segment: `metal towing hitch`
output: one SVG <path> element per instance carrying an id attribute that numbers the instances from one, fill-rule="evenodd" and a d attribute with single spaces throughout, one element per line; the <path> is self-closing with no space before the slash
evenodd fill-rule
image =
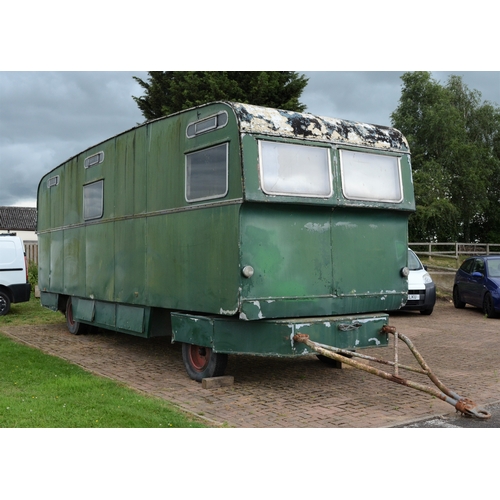
<path id="1" fill-rule="evenodd" d="M 298 333 L 294 335 L 293 340 L 305 344 L 311 349 L 319 354 L 349 365 L 380 377 L 430 394 L 452 405 L 460 412 L 466 416 L 481 419 L 489 419 L 492 415 L 484 409 L 478 406 L 471 400 L 460 396 L 446 387 L 432 372 L 409 338 L 399 332 L 393 327 L 386 325 L 382 329 L 382 333 L 388 333 L 393 334 L 395 339 L 394 348 L 394 361 L 389 361 L 330 346 L 317 343 L 310 340 L 309 335 Z M 398 358 L 398 342 L 399 338 L 405 343 L 422 368 L 417 368 L 400 364 Z M 427 376 L 438 389 L 415 382 L 409 380 L 399 376 L 400 369 L 422 374 Z M 356 361 L 351 357 L 357 357 L 362 359 L 392 366 L 395 368 L 393 374 L 378 369 L 370 365 Z"/>

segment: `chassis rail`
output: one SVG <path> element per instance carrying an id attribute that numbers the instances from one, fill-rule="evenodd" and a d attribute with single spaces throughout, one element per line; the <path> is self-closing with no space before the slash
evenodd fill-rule
<path id="1" fill-rule="evenodd" d="M 395 338 L 394 351 L 394 361 L 389 361 L 330 346 L 317 343 L 310 340 L 309 335 L 298 333 L 294 335 L 293 341 L 306 344 L 309 348 L 321 355 L 349 365 L 388 380 L 422 391 L 438 398 L 450 404 L 465 416 L 481 419 L 488 419 L 492 415 L 483 408 L 478 406 L 471 400 L 460 396 L 446 387 L 432 372 L 409 338 L 399 332 L 393 327 L 386 325 L 382 329 L 383 333 L 393 334 Z M 398 358 L 398 344 L 399 338 L 405 343 L 422 368 L 417 368 L 400 364 Z M 409 380 L 398 375 L 401 369 L 428 376 L 436 387 L 433 387 Z M 392 366 L 395 370 L 392 374 L 376 368 L 370 365 L 356 361 L 353 357 Z"/>

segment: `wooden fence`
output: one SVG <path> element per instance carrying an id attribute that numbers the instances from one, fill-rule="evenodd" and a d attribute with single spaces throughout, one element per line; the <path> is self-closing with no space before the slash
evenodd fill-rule
<path id="1" fill-rule="evenodd" d="M 486 243 L 459 243 L 461 242 L 451 243 L 423 242 L 417 242 L 415 243 L 409 243 L 410 248 L 419 255 L 426 255 L 430 257 L 436 256 L 453 258 L 458 260 L 459 256 L 488 255 L 495 254 L 500 254 L 500 244 Z"/>
<path id="2" fill-rule="evenodd" d="M 28 262 L 32 262 L 38 265 L 38 242 L 34 241 L 27 241 L 29 242 L 24 242 L 25 246 L 25 251 Z"/>

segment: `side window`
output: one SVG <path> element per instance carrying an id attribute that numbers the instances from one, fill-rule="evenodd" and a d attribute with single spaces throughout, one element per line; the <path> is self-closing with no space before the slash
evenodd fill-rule
<path id="1" fill-rule="evenodd" d="M 84 216 L 84 220 L 88 220 L 101 218 L 103 214 L 103 180 L 84 185 L 83 190 Z"/>
<path id="2" fill-rule="evenodd" d="M 474 272 L 478 272 L 484 274 L 485 274 L 485 268 L 484 261 L 480 259 L 476 259 L 474 268 Z"/>
<path id="3" fill-rule="evenodd" d="M 469 259 L 471 260 L 466 260 L 462 265 L 460 269 L 465 272 L 471 275 L 474 264 L 474 259 Z"/>
<path id="4" fill-rule="evenodd" d="M 84 164 L 84 168 L 86 169 L 103 162 L 104 160 L 104 152 L 100 151 L 102 152 L 97 153 L 86 158 L 85 157 Z"/>
<path id="5" fill-rule="evenodd" d="M 192 153 L 186 154 L 186 191 L 185 193 L 186 201 L 190 202 L 225 197 L 228 190 L 228 143 L 216 146 Z"/>

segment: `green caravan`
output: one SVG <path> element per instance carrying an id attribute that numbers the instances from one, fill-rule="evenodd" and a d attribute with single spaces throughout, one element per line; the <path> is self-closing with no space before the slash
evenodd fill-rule
<path id="1" fill-rule="evenodd" d="M 404 306 L 407 298 L 407 222 L 415 207 L 408 142 L 399 131 L 386 127 L 231 102 L 214 102 L 145 123 L 85 150 L 52 170 L 40 180 L 38 191 L 39 279 L 42 306 L 65 313 L 69 332 L 80 335 L 91 325 L 143 337 L 171 336 L 172 342 L 181 342 L 184 364 L 190 377 L 197 380 L 224 374 L 228 355 L 297 356 L 314 354 L 306 345 L 294 342 L 295 332 L 307 333 L 313 341 L 351 351 L 388 344 L 387 334 L 381 331 L 388 321 L 388 312 Z"/>

